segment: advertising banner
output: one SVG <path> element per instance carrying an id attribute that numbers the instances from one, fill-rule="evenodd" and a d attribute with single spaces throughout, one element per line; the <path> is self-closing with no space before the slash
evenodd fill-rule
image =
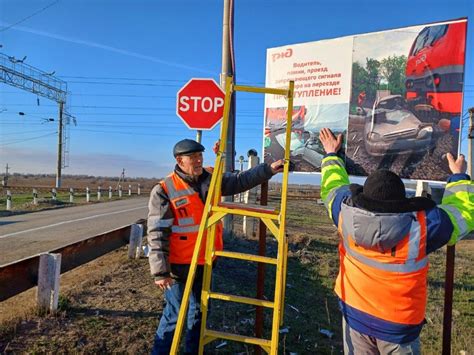
<path id="1" fill-rule="evenodd" d="M 319 172 L 324 151 L 319 140 L 319 130 L 324 127 L 330 127 L 335 134 L 342 133 L 344 137 L 342 156 L 351 175 L 366 176 L 375 170 L 382 168 L 390 169 L 404 178 L 443 181 L 449 173 L 445 153 L 458 154 L 464 71 L 467 20 L 458 20 L 333 39 L 267 49 L 266 87 L 284 87 L 290 79 L 295 81 L 294 107 L 290 149 L 290 155 L 297 172 Z M 283 148 L 285 144 L 286 102 L 282 96 L 265 95 L 264 160 L 269 163 L 283 157 Z"/>

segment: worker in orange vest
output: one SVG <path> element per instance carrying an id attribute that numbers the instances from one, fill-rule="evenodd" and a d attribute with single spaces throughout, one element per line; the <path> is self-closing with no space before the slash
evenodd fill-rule
<path id="1" fill-rule="evenodd" d="M 363 107 L 361 106 L 365 103 L 366 95 L 365 91 L 363 91 L 359 93 L 358 97 L 357 101 L 358 99 L 358 106 Z"/>
<path id="2" fill-rule="evenodd" d="M 148 243 L 150 248 L 149 259 L 152 274 L 155 278 L 155 284 L 164 291 L 166 303 L 156 333 L 152 354 L 169 354 L 178 317 L 181 302 L 208 191 L 213 168 L 203 168 L 203 156 L 204 146 L 194 140 L 184 139 L 175 144 L 173 151 L 176 162 L 174 171 L 153 188 L 150 195 L 148 221 Z M 264 163 L 246 171 L 235 173 L 225 173 L 222 180 L 222 195 L 233 195 L 250 189 L 268 180 L 277 173 L 283 171 L 283 160 L 279 160 L 269 165 Z M 200 255 L 187 316 L 185 352 L 191 354 L 198 353 L 201 319 L 200 302 L 203 272 L 205 240 Z M 223 250 L 222 234 L 222 224 L 216 227 L 215 250 Z"/>
<path id="3" fill-rule="evenodd" d="M 423 328 L 427 298 L 427 288 L 428 254 L 447 244 L 452 245 L 474 230 L 474 184 L 466 173 L 466 163 L 462 154 L 456 159 L 448 152 L 449 167 L 453 174 L 449 177 L 441 205 L 436 205 L 432 200 L 422 197 L 406 198 L 404 185 L 399 176 L 388 170 L 377 170 L 368 176 L 363 186 L 350 184 L 343 160 L 337 155 L 342 143 L 342 134 L 336 138 L 329 129 L 323 128 L 320 133 L 320 139 L 327 154 L 322 162 L 321 196 L 333 221 L 338 228 L 340 239 L 339 247 L 340 265 L 335 291 L 340 300 L 340 306 L 343 316 L 344 354 L 420 354 L 419 334 Z"/>

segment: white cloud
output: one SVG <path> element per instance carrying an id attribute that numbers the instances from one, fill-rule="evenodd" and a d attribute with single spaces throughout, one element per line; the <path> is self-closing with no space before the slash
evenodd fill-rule
<path id="1" fill-rule="evenodd" d="M 370 58 L 380 60 L 394 55 L 398 56 L 403 55 L 408 56 L 409 51 L 413 42 L 417 35 L 425 26 L 416 26 L 396 30 L 379 32 L 355 36 L 354 37 L 354 43 L 353 62 L 358 62 L 364 67 L 366 63 L 366 58 Z"/>
<path id="2" fill-rule="evenodd" d="M 60 35 L 48 32 L 21 26 L 16 26 L 10 29 L 15 30 L 53 39 L 60 40 L 65 42 L 77 44 L 100 49 L 120 54 L 145 60 L 173 67 L 214 75 L 215 72 L 174 62 L 164 60 L 154 57 L 146 55 L 99 43 Z M 7 26 L 11 24 L 0 21 L 0 25 Z"/>

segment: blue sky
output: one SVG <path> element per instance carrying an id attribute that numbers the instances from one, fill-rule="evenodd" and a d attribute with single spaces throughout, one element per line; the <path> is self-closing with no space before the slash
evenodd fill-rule
<path id="1" fill-rule="evenodd" d="M 127 176 L 161 177 L 169 172 L 174 164 L 171 151 L 176 140 L 195 137 L 195 132 L 188 130 L 175 114 L 176 93 L 191 77 L 210 77 L 218 80 L 221 69 L 222 19 L 223 2 L 219 0 L 183 1 L 133 0 L 28 0 L 0 0 L 0 52 L 19 59 L 27 56 L 25 62 L 65 80 L 71 93 L 68 99 L 69 110 L 77 119 L 77 126 L 70 126 L 69 166 L 63 170 L 63 174 L 80 174 L 118 176 L 125 167 Z M 266 48 L 441 21 L 474 15 L 472 0 L 352 1 L 348 0 L 316 1 L 235 0 L 234 33 L 237 83 L 264 85 L 265 77 Z M 37 96 L 0 83 L 0 170 L 8 163 L 12 172 L 55 173 L 58 124 L 45 120 L 58 117 L 58 108 L 55 102 Z M 243 95 L 237 96 L 237 156 L 246 154 L 248 149 L 255 148 L 261 153 L 263 124 L 263 96 Z M 464 109 L 474 106 L 474 22 L 468 24 L 467 58 L 465 80 Z M 209 149 L 220 134 L 218 128 L 203 132 L 203 144 Z M 314 177 L 292 177 L 291 182 L 307 182 Z M 213 156 L 208 151 L 205 156 L 209 165 L 213 164 Z M 46 7 L 46 9 L 29 18 L 28 17 Z M 22 23 L 10 26 L 26 18 Z"/>

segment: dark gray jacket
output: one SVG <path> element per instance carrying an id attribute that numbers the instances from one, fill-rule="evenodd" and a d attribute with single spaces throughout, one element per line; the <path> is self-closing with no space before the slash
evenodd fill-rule
<path id="1" fill-rule="evenodd" d="M 170 206 L 170 200 L 160 184 L 158 184 L 152 189 L 149 202 L 148 225 L 148 243 L 150 248 L 149 259 L 151 273 L 157 280 L 172 277 L 181 281 L 185 280 L 189 269 L 189 265 L 170 264 L 168 259 L 170 243 L 169 238 L 171 233 L 170 228 L 173 223 L 175 217 Z M 237 173 L 225 173 L 222 182 L 222 196 L 231 195 L 246 191 L 270 179 L 273 175 L 271 168 L 268 164 L 263 163 L 251 169 Z M 211 179 L 211 174 L 204 170 L 202 175 L 196 181 L 190 176 L 182 172 L 180 168 L 176 165 L 175 172 L 192 188 L 199 193 L 201 200 L 205 203 Z"/>

